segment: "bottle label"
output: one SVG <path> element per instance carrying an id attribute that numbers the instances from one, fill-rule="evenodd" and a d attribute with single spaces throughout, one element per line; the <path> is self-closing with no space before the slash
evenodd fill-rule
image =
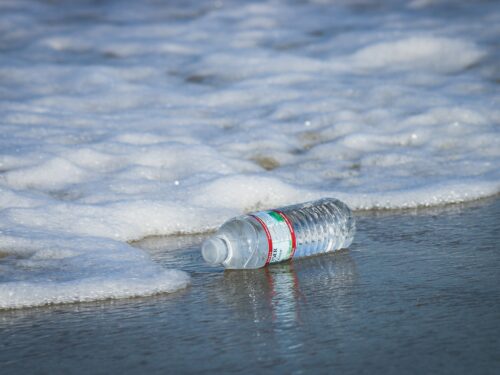
<path id="1" fill-rule="evenodd" d="M 257 219 L 265 231 L 267 237 L 269 249 L 266 265 L 270 263 L 274 263 L 287 260 L 293 257 L 296 247 L 296 241 L 294 231 L 290 221 L 282 211 L 273 210 L 271 211 L 263 211 L 251 214 L 256 219 Z"/>

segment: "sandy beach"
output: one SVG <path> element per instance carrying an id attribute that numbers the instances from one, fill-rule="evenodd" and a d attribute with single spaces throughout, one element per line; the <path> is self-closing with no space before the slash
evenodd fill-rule
<path id="1" fill-rule="evenodd" d="M 158 237 L 146 239 L 133 245 L 143 247 L 160 265 L 182 269 L 192 276 L 192 285 L 185 290 L 151 297 L 54 306 L 0 312 L 0 361 L 3 375 L 22 374 L 197 373 L 280 373 L 303 374 L 315 373 L 454 374 L 497 374 L 500 368 L 498 353 L 500 349 L 500 254 L 499 249 L 500 199 L 492 198 L 482 201 L 433 209 L 357 213 L 358 233 L 350 250 L 288 262 L 253 271 L 225 271 L 204 266 L 199 251 L 199 245 L 204 236 Z"/>
<path id="2" fill-rule="evenodd" d="M 0 374 L 382 374 L 500 374 L 500 74 L 500 5 L 498 1 L 434 0 L 144 0 L 1 0 L 0 5 Z M 328 197 L 347 203 L 357 217 L 357 234 L 348 250 L 281 263 L 253 271 L 226 271 L 206 266 L 200 254 L 200 243 L 228 219 L 255 211 L 272 209 Z M 292 229 L 282 221 L 281 255 L 321 250 L 320 239 L 310 236 L 315 245 L 294 250 Z M 319 236 L 340 231 L 314 229 Z"/>

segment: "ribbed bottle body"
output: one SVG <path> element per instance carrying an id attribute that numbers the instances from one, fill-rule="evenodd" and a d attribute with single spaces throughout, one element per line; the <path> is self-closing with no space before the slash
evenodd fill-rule
<path id="1" fill-rule="evenodd" d="M 355 231 L 355 220 L 349 207 L 339 200 L 330 198 L 325 198 L 320 200 L 286 207 L 278 210 L 282 212 L 288 217 L 293 226 L 296 240 L 296 249 L 293 257 L 302 257 L 349 247 L 354 237 Z"/>

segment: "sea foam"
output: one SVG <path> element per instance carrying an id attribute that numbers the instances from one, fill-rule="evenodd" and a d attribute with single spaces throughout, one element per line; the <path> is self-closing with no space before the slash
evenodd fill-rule
<path id="1" fill-rule="evenodd" d="M 330 196 L 342 199 L 354 209 L 403 208 L 462 202 L 497 194 L 500 190 L 500 158 L 498 74 L 496 41 L 500 32 L 500 11 L 495 4 L 465 4 L 455 7 L 439 2 L 389 2 L 365 10 L 349 2 L 297 4 L 281 1 L 250 4 L 244 1 L 153 5 L 141 2 L 58 4 L 28 1 L 3 1 L 0 5 L 0 220 L 0 309 L 170 292 L 186 286 L 190 277 L 182 271 L 166 270 L 153 262 L 148 254 L 126 243 L 147 236 L 211 231 L 228 218 L 244 212 Z"/>

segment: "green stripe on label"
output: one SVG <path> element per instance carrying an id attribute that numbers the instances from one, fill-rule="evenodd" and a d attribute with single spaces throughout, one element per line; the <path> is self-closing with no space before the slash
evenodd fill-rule
<path id="1" fill-rule="evenodd" d="M 277 213 L 273 211 L 268 211 L 267 214 L 268 214 L 274 218 L 276 220 L 281 222 L 284 221 L 283 217 Z"/>

